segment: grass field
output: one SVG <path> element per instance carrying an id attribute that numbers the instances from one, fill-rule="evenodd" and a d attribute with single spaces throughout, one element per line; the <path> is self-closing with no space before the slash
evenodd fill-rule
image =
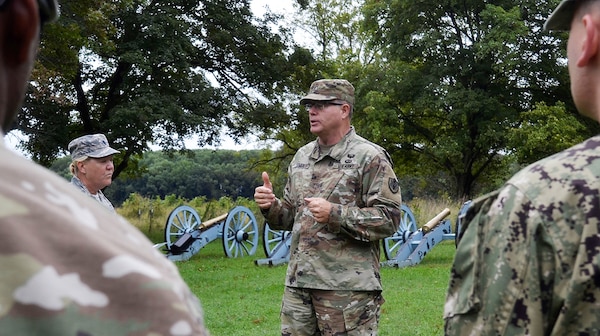
<path id="1" fill-rule="evenodd" d="M 279 315 L 286 265 L 272 267 L 255 265 L 253 260 L 265 257 L 260 248 L 255 256 L 233 259 L 225 258 L 220 241 L 213 241 L 188 261 L 177 263 L 183 278 L 202 302 L 207 326 L 214 336 L 234 336 L 279 335 Z M 448 280 L 449 271 L 455 248 L 453 242 L 445 241 L 434 247 L 419 265 L 403 269 L 387 267 L 382 269 L 382 279 L 386 302 L 383 307 L 379 335 L 407 336 L 426 335 L 443 335 L 443 325 L 442 314 Z"/>
<path id="2" fill-rule="evenodd" d="M 210 243 L 187 261 L 177 263 L 181 275 L 201 301 L 204 309 L 206 324 L 213 336 L 235 336 L 280 335 L 279 314 L 287 264 L 273 267 L 255 265 L 254 260 L 265 258 L 262 246 L 258 247 L 257 253 L 253 256 L 231 259 L 226 257 L 220 239 Z M 430 250 L 421 263 L 416 266 L 401 269 L 389 267 L 381 269 L 385 303 L 382 308 L 379 335 L 402 336 L 428 336 L 443 335 L 443 322 L 442 315 L 451 264 L 455 252 L 454 241 L 443 241 Z M 170 211 L 183 201 L 169 198 L 164 200 L 133 197 L 119 212 L 155 242 L 164 242 L 164 223 Z M 449 208 L 453 213 L 448 217 L 454 225 L 460 204 L 447 200 L 414 199 L 408 204 L 415 217 L 418 228 L 445 208 Z M 195 209 L 204 220 L 226 212 L 235 205 L 244 205 L 258 213 L 255 203 L 250 200 L 235 204 L 229 199 L 208 202 L 202 199 L 185 202 Z M 261 216 L 257 216 L 261 228 L 264 220 Z"/>

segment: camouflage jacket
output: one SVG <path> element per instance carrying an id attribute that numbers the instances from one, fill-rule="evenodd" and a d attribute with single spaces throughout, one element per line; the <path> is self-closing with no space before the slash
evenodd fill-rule
<path id="1" fill-rule="evenodd" d="M 291 252 L 286 279 L 286 286 L 330 290 L 381 290 L 379 267 L 380 239 L 390 236 L 398 229 L 400 215 L 401 197 L 397 179 L 392 167 L 391 161 L 383 149 L 359 136 L 352 130 L 327 153 L 320 153 L 319 145 L 315 141 L 303 147 L 297 152 L 288 169 L 288 180 L 285 188 L 283 200 L 278 200 L 266 213 L 266 219 L 272 229 L 292 230 Z M 317 223 L 303 201 L 307 197 L 322 197 L 334 204 L 328 223 Z"/>
<path id="2" fill-rule="evenodd" d="M 46 336 L 105 335 L 207 335 L 199 302 L 181 278 L 176 266 L 155 249 L 145 236 L 121 217 L 108 211 L 93 200 L 85 196 L 61 177 L 13 153 L 4 146 L 0 132 L 0 236 L 0 335 L 42 335 Z"/>
<path id="3" fill-rule="evenodd" d="M 444 312 L 446 335 L 600 335 L 600 137 L 594 137 L 578 145 L 533 164 L 518 173 L 500 190 L 475 200 L 466 215 L 462 236 L 455 255 Z"/>
<path id="4" fill-rule="evenodd" d="M 100 189 L 96 195 L 92 195 L 87 188 L 83 184 L 79 178 L 75 176 L 73 176 L 70 183 L 74 185 L 87 195 L 97 201 L 112 212 L 116 212 L 112 204 L 105 196 Z"/>

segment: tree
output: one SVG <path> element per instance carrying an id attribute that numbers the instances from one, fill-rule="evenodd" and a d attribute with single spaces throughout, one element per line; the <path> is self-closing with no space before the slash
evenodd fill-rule
<path id="1" fill-rule="evenodd" d="M 273 184 L 276 189 L 285 183 L 286 168 L 292 157 L 300 147 L 316 138 L 309 130 L 308 116 L 305 111 L 297 102 L 307 91 L 313 81 L 324 78 L 345 78 L 357 86 L 361 83 L 363 68 L 373 64 L 380 54 L 380 50 L 367 46 L 369 32 L 363 30 L 361 25 L 362 17 L 360 10 L 360 2 L 352 0 L 299 0 L 296 12 L 288 17 L 288 25 L 302 31 L 307 37 L 299 51 L 294 53 L 294 57 L 303 59 L 293 63 L 298 64 L 292 74 L 292 81 L 297 84 L 291 88 L 295 95 L 290 95 L 290 101 L 289 110 L 290 122 L 284 127 L 271 134 L 268 138 L 276 141 L 282 144 L 281 149 L 275 152 L 267 151 L 263 152 L 263 159 L 257 164 L 272 174 L 278 182 Z M 363 105 L 360 99 L 355 109 L 360 109 Z"/>
<path id="2" fill-rule="evenodd" d="M 41 164 L 49 165 L 55 157 L 66 150 L 66 146 L 73 137 L 91 133 L 105 133 L 113 145 L 121 151 L 116 160 L 115 178 L 129 164 L 134 164 L 151 142 L 167 150 L 185 149 L 183 140 L 192 135 L 198 136 L 199 145 L 218 143 L 221 131 L 225 128 L 235 138 L 254 132 L 276 128 L 288 121 L 280 94 L 287 91 L 291 69 L 288 58 L 294 60 L 287 47 L 288 37 L 284 29 L 275 34 L 269 26 L 279 18 L 267 15 L 262 21 L 252 16 L 248 0 L 207 0 L 201 1 L 179 0 L 170 1 L 158 0 L 94 1 L 61 0 L 61 19 L 45 29 L 39 61 L 33 75 L 31 89 L 16 127 L 30 137 L 24 148 Z"/>
<path id="3" fill-rule="evenodd" d="M 509 135 L 512 144 L 516 147 L 513 151 L 519 162 L 532 162 L 537 161 L 551 154 L 576 144 L 585 140 L 587 131 L 585 125 L 577 120 L 576 116 L 567 112 L 563 104 L 559 103 L 555 106 L 549 107 L 543 102 L 536 105 L 535 109 L 525 112 L 521 114 L 522 120 L 520 128 L 512 129 Z"/>
<path id="4" fill-rule="evenodd" d="M 542 25 L 557 1 L 536 0 L 483 2 L 478 0 L 460 1 L 415 1 L 367 0 L 364 9 L 366 20 L 364 26 L 372 32 L 374 46 L 383 48 L 386 61 L 379 75 L 372 77 L 370 87 L 376 88 L 365 94 L 369 104 L 360 117 L 362 127 L 374 141 L 384 144 L 405 170 L 428 177 L 446 175 L 451 183 L 446 186 L 455 197 L 467 198 L 476 193 L 477 182 L 492 172 L 507 169 L 508 156 L 518 150 L 514 137 L 509 136 L 512 129 L 521 127 L 525 112 L 534 110 L 540 101 L 576 116 L 567 85 L 568 77 L 564 61 L 563 35 L 550 35 L 542 30 Z M 569 146 L 569 141 L 550 148 L 554 151 Z M 532 137 L 527 141 L 548 141 L 540 137 Z M 534 157 L 520 156 L 524 164 Z M 537 111 L 551 113 L 552 109 Z"/>

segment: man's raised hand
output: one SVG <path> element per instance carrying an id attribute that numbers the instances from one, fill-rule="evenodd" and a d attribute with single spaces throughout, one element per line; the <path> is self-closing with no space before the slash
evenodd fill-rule
<path id="1" fill-rule="evenodd" d="M 256 188 L 254 196 L 255 201 L 259 207 L 259 208 L 263 209 L 267 209 L 271 207 L 276 198 L 273 192 L 273 188 L 268 175 L 267 172 L 262 172 L 263 185 Z"/>

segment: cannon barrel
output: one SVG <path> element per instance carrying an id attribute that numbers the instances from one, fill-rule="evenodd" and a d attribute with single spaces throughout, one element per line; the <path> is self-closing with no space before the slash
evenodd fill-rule
<path id="1" fill-rule="evenodd" d="M 227 217 L 229 213 L 226 213 L 219 216 L 206 221 L 199 225 L 199 230 L 203 231 L 217 224 L 219 224 L 224 221 Z"/>
<path id="2" fill-rule="evenodd" d="M 171 211 L 165 227 L 165 244 L 155 244 L 156 248 L 162 249 L 170 260 L 175 261 L 187 260 L 197 253 L 207 244 L 221 238 L 225 255 L 231 258 L 246 255 L 253 255 L 257 249 L 259 231 L 257 222 L 251 210 L 242 206 L 236 206 L 229 212 L 202 223 L 196 210 L 186 205 L 182 205 Z"/>
<path id="3" fill-rule="evenodd" d="M 425 234 L 429 232 L 441 223 L 442 220 L 449 215 L 450 215 L 450 209 L 446 208 L 443 210 L 430 220 L 424 225 L 423 224 L 422 230 Z"/>

